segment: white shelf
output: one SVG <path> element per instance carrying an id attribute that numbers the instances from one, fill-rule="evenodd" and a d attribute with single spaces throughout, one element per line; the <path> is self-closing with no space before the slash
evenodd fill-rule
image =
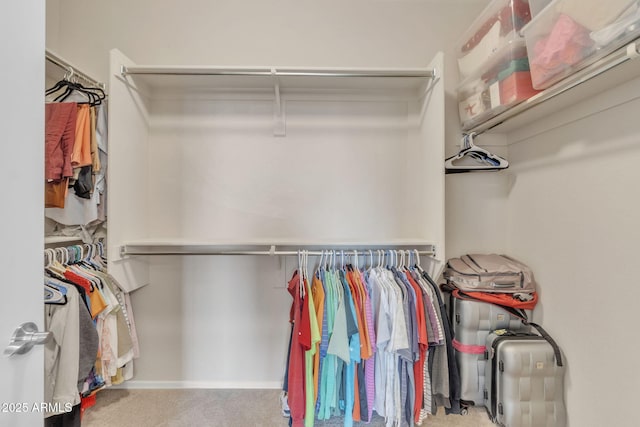
<path id="1" fill-rule="evenodd" d="M 78 237 L 68 236 L 46 236 L 45 239 L 45 245 L 52 245 L 64 243 L 70 243 L 74 242 L 82 244 L 83 242 L 82 238 Z"/>
<path id="2" fill-rule="evenodd" d="M 46 49 L 45 54 L 45 75 L 51 79 L 60 80 L 65 75 L 71 71 L 73 71 L 73 77 L 78 78 L 84 83 L 88 83 L 100 88 L 105 89 L 105 84 L 83 72 L 77 67 L 56 53 L 49 49 Z"/>
<path id="3" fill-rule="evenodd" d="M 593 97 L 602 92 L 615 87 L 640 76 L 640 53 L 638 49 L 637 40 L 601 59 L 523 102 L 483 123 L 468 129 L 464 129 L 464 133 L 474 133 L 478 134 L 486 132 L 497 133 L 508 133 L 542 118 L 552 115 L 580 102 Z"/>
<path id="4" fill-rule="evenodd" d="M 437 70 L 422 68 L 384 69 L 353 69 L 343 68 L 329 69 L 325 68 L 313 69 L 286 67 L 250 67 L 246 68 L 232 67 L 186 66 L 153 66 L 136 65 L 121 68 L 121 76 L 127 79 L 133 79 L 148 86 L 153 90 L 196 90 L 205 89 L 209 92 L 219 91 L 248 92 L 265 92 L 273 93 L 276 84 L 279 90 L 293 93 L 302 92 L 350 92 L 412 93 L 420 95 L 432 80 L 437 78 Z"/>

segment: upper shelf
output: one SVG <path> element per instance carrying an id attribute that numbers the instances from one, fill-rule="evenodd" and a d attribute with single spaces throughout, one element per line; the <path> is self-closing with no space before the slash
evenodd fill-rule
<path id="1" fill-rule="evenodd" d="M 46 63 L 45 70 L 46 76 L 56 80 L 60 80 L 64 76 L 69 79 L 80 79 L 82 83 L 89 84 L 100 88 L 104 90 L 105 88 L 105 84 L 97 80 L 85 73 L 61 56 L 49 49 L 46 49 L 45 54 Z"/>
<path id="2" fill-rule="evenodd" d="M 82 244 L 83 242 L 82 238 L 75 236 L 45 236 L 44 243 L 45 241 L 45 247 L 57 246 L 61 245 L 74 243 L 78 243 Z"/>
<path id="3" fill-rule="evenodd" d="M 139 81 L 139 79 L 152 88 L 191 90 L 203 88 L 210 90 L 272 91 L 277 84 L 280 90 L 299 91 L 357 91 L 419 93 L 427 87 L 430 81 L 437 78 L 436 70 L 420 68 L 396 69 L 376 69 L 326 68 L 312 69 L 289 67 L 254 67 L 240 68 L 200 66 L 123 66 L 120 73 L 124 77 L 132 77 Z"/>
<path id="4" fill-rule="evenodd" d="M 495 132 L 508 133 L 541 118 L 551 115 L 579 102 L 640 76 L 640 55 L 639 46 L 640 42 L 637 40 L 629 44 L 581 70 L 523 102 L 490 119 L 483 123 L 469 129 L 464 129 L 465 133 L 474 133 Z"/>

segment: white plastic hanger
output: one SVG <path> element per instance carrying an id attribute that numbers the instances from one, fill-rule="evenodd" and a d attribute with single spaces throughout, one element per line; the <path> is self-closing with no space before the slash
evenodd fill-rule
<path id="1" fill-rule="evenodd" d="M 475 145 L 473 141 L 476 133 L 471 133 L 463 135 L 463 148 L 455 155 L 445 160 L 445 173 L 458 173 L 476 171 L 494 171 L 508 168 L 509 164 L 507 160 L 499 156 L 495 155 L 484 149 Z"/>
<path id="2" fill-rule="evenodd" d="M 301 298 L 305 297 L 304 296 L 304 292 L 303 271 L 302 251 L 298 249 L 298 268 L 299 288 L 299 293 Z"/>
<path id="3" fill-rule="evenodd" d="M 316 269 L 314 275 L 314 276 L 319 277 L 319 273 L 322 267 L 324 258 L 324 250 L 322 250 L 321 253 L 317 268 Z"/>
<path id="4" fill-rule="evenodd" d="M 303 279 L 308 282 L 309 280 L 308 271 L 308 267 L 309 251 L 305 250 L 303 252 L 303 266 L 304 272 Z"/>

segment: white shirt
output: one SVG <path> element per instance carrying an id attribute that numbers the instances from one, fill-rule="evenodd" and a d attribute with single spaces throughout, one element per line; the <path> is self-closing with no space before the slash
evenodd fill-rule
<path id="1" fill-rule="evenodd" d="M 63 305 L 45 305 L 45 329 L 53 333 L 53 339 L 46 343 L 44 352 L 45 364 L 45 402 L 52 403 L 53 407 L 62 409 L 62 411 L 46 412 L 45 417 L 63 413 L 66 405 L 74 406 L 80 403 L 80 397 L 78 389 L 79 365 L 79 303 L 79 294 L 74 286 L 68 285 L 66 294 L 67 303 Z"/>

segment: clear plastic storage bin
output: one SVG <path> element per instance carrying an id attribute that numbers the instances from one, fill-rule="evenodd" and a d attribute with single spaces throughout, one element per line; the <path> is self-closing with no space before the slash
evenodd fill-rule
<path id="1" fill-rule="evenodd" d="M 459 113 L 463 129 L 467 130 L 489 119 L 511 107 L 529 98 L 537 93 L 532 86 L 526 47 L 524 39 L 518 38 L 511 41 L 496 52 L 486 64 L 486 67 L 462 82 L 458 89 Z"/>
<path id="2" fill-rule="evenodd" d="M 474 21 L 469 30 L 464 33 L 458 45 L 457 56 L 460 79 L 463 80 L 478 73 L 482 69 L 486 69 L 486 63 L 491 60 L 492 56 L 511 41 L 519 37 L 519 33 L 523 26 L 530 21 L 531 17 L 528 0 L 493 0 L 482 12 L 478 18 Z"/>
<path id="3" fill-rule="evenodd" d="M 640 3 L 636 0 L 554 0 L 521 30 L 526 40 L 533 85 L 535 89 L 544 89 L 600 58 L 640 35 Z"/>
<path id="4" fill-rule="evenodd" d="M 551 0 L 529 0 L 529 4 L 530 8 L 531 16 L 532 19 L 539 15 L 542 10 L 549 4 L 551 3 Z"/>

